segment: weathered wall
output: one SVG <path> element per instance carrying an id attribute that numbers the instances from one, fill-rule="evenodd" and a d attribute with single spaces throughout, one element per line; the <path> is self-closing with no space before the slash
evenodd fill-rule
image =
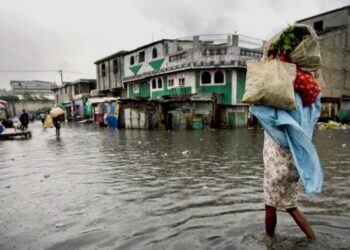
<path id="1" fill-rule="evenodd" d="M 348 79 L 349 69 L 349 63 L 350 53 L 346 47 L 346 34 L 344 30 L 338 30 L 340 31 L 333 32 L 321 37 L 320 38 L 321 56 L 322 60 L 321 73 L 322 79 L 321 83 L 322 89 L 322 97 L 340 97 L 343 95 L 350 95 L 350 79 Z"/>
<path id="2" fill-rule="evenodd" d="M 54 105 L 54 101 L 52 100 L 43 101 L 45 100 L 28 101 L 22 100 L 15 103 L 14 104 L 14 114 L 10 114 L 13 116 L 18 116 L 22 111 L 24 108 L 27 112 L 31 112 L 35 113 L 38 109 L 46 107 L 53 107 Z"/>
<path id="3" fill-rule="evenodd" d="M 314 26 L 315 22 L 323 21 L 323 26 L 319 37 L 322 61 L 321 68 L 321 77 L 320 81 L 322 88 L 322 97 L 340 98 L 343 95 L 350 96 L 350 26 L 350 22 L 349 7 L 333 12 L 319 15 L 306 19 L 298 21 L 298 22 Z"/>

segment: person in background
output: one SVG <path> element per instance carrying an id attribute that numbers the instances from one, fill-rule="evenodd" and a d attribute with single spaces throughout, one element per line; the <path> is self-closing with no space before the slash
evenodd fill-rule
<path id="1" fill-rule="evenodd" d="M 56 129 L 56 137 L 59 138 L 60 136 L 60 127 L 61 129 L 60 121 L 60 117 L 55 117 L 57 118 L 53 118 L 53 122 L 54 126 Z"/>
<path id="2" fill-rule="evenodd" d="M 20 127 L 21 130 L 26 130 L 28 128 L 29 120 L 29 116 L 27 112 L 23 109 L 23 110 L 19 118 L 21 124 Z"/>
<path id="3" fill-rule="evenodd" d="M 42 124 L 44 124 L 46 116 L 46 114 L 42 112 L 39 114 L 39 115 L 42 122 Z"/>

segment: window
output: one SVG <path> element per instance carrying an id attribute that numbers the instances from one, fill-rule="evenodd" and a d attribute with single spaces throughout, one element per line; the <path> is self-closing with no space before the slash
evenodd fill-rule
<path id="1" fill-rule="evenodd" d="M 214 83 L 217 84 L 223 84 L 224 82 L 224 75 L 222 71 L 217 71 L 216 73 L 215 71 L 214 78 Z"/>
<path id="2" fill-rule="evenodd" d="M 158 57 L 157 48 L 153 48 L 152 53 L 152 58 L 157 58 Z"/>
<path id="3" fill-rule="evenodd" d="M 131 56 L 130 59 L 130 65 L 133 65 L 135 62 L 134 56 Z"/>
<path id="4" fill-rule="evenodd" d="M 163 85 L 162 78 L 157 78 L 159 79 L 153 79 L 152 82 L 151 86 L 152 90 L 159 90 L 163 89 Z"/>
<path id="5" fill-rule="evenodd" d="M 65 88 L 65 94 L 67 94 L 67 85 Z"/>
<path id="6" fill-rule="evenodd" d="M 168 55 L 169 50 L 168 45 L 168 43 L 165 43 L 164 45 L 165 55 Z"/>
<path id="7" fill-rule="evenodd" d="M 157 87 L 156 81 L 154 78 L 152 81 L 152 89 L 156 89 Z"/>
<path id="8" fill-rule="evenodd" d="M 185 86 L 185 78 L 179 78 L 179 86 Z"/>
<path id="9" fill-rule="evenodd" d="M 206 71 L 207 72 L 203 72 L 202 74 L 201 81 L 202 84 L 211 84 L 211 75 L 210 73 Z"/>
<path id="10" fill-rule="evenodd" d="M 139 53 L 139 63 L 146 61 L 145 60 L 145 53 L 146 52 L 142 51 L 140 52 Z"/>
<path id="11" fill-rule="evenodd" d="M 174 87 L 174 79 L 169 79 L 168 82 L 168 87 Z"/>
<path id="12" fill-rule="evenodd" d="M 104 62 L 101 66 L 101 76 L 104 77 L 106 76 L 106 66 Z"/>
<path id="13" fill-rule="evenodd" d="M 118 60 L 116 59 L 114 60 L 113 61 L 113 70 L 114 74 L 118 74 L 119 71 L 118 66 Z"/>
<path id="14" fill-rule="evenodd" d="M 139 84 L 138 83 L 134 83 L 133 86 L 133 91 L 134 93 L 138 93 L 139 91 Z"/>
<path id="15" fill-rule="evenodd" d="M 158 80 L 158 89 L 162 89 L 163 88 L 162 84 L 162 80 L 160 77 Z"/>
<path id="16" fill-rule="evenodd" d="M 316 21 L 318 22 L 314 22 L 313 25 L 315 30 L 318 31 L 322 31 L 323 29 L 323 21 Z"/>

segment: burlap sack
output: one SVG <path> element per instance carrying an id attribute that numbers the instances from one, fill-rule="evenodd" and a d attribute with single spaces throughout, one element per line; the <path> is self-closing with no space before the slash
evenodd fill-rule
<path id="1" fill-rule="evenodd" d="M 304 30 L 309 36 L 299 43 L 299 45 L 289 54 L 289 58 L 292 63 L 296 64 L 298 68 L 308 72 L 315 71 L 319 69 L 321 65 L 321 55 L 320 50 L 319 39 L 316 33 L 312 27 L 308 25 L 304 24 L 293 24 L 295 29 Z M 273 44 L 278 40 L 281 35 L 285 30 L 285 28 L 274 36 L 268 41 L 266 43 L 263 50 L 263 60 L 268 59 L 268 54 L 269 50 L 273 49 Z"/>
<path id="2" fill-rule="evenodd" d="M 44 122 L 44 128 L 53 128 L 53 119 L 51 115 L 47 115 Z"/>
<path id="3" fill-rule="evenodd" d="M 264 105 L 287 110 L 291 110 L 296 109 L 293 83 L 296 75 L 296 65 L 294 64 L 287 63 L 277 60 L 268 60 L 264 61 L 247 61 L 247 70 L 246 87 L 242 102 L 245 103 Z"/>
<path id="4" fill-rule="evenodd" d="M 60 107 L 56 107 L 52 109 L 51 108 L 50 115 L 54 118 L 55 118 L 59 116 L 64 114 L 65 113 L 64 110 L 63 111 Z"/>
<path id="5" fill-rule="evenodd" d="M 292 63 L 296 64 L 298 68 L 308 72 L 315 71 L 319 69 L 321 64 L 321 57 L 320 48 L 318 40 L 318 36 L 312 27 L 308 25 L 294 24 L 298 28 L 302 28 L 307 29 L 310 34 L 310 36 L 305 39 L 290 53 L 289 57 Z"/>

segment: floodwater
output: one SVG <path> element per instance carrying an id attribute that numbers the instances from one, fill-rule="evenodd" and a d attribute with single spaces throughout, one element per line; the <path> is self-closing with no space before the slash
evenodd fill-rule
<path id="1" fill-rule="evenodd" d="M 29 140 L 0 141 L 0 249 L 174 249 L 178 250 L 193 249 L 350 249 L 350 130 L 316 130 L 314 138 L 325 172 L 323 192 L 310 202 L 301 190 L 299 201 L 300 208 L 304 211 L 318 236 L 318 241 L 309 242 L 286 212 L 279 210 L 276 238 L 268 240 L 264 235 L 264 207 L 262 195 L 262 177 L 263 173 L 262 154 L 263 131 L 242 129 L 229 130 L 176 131 L 113 130 L 89 124 L 62 124 L 61 139 L 56 140 L 54 129 L 43 130 L 39 122 L 30 125 L 33 130 L 33 138 Z"/>

